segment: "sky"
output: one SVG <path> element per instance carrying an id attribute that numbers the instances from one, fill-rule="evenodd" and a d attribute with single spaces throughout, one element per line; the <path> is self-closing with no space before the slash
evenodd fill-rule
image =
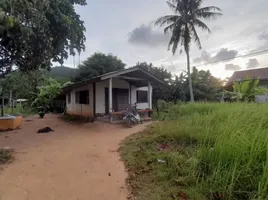
<path id="1" fill-rule="evenodd" d="M 163 34 L 163 28 L 155 27 L 154 23 L 157 18 L 172 13 L 165 0 L 87 0 L 87 6 L 82 7 L 78 6 L 75 9 L 85 23 L 86 31 L 86 50 L 81 54 L 80 58 L 81 62 L 91 55 L 96 52 L 110 53 L 120 58 L 129 68 L 139 62 L 146 62 L 151 63 L 155 66 L 162 66 L 176 75 L 186 70 L 186 54 L 177 52 L 174 56 L 166 47 L 171 36 Z M 268 67 L 268 53 L 246 57 L 242 57 L 235 59 L 222 62 L 216 61 L 231 57 L 242 56 L 251 53 L 262 51 L 268 49 L 268 17 L 267 8 L 268 4 L 267 0 L 204 0 L 204 6 L 211 5 L 219 7 L 223 10 L 223 16 L 217 19 L 205 21 L 213 33 L 211 35 L 197 28 L 202 44 L 202 50 L 198 49 L 196 44 L 192 43 L 190 55 L 191 57 L 191 66 L 197 66 L 197 69 L 210 70 L 214 76 L 222 78 L 230 77 L 235 70 L 251 69 L 261 67 Z M 79 62 L 78 57 L 75 57 L 75 65 L 71 56 L 65 63 L 66 66 L 75 67 Z M 213 64 L 202 65 L 203 63 L 217 62 Z"/>

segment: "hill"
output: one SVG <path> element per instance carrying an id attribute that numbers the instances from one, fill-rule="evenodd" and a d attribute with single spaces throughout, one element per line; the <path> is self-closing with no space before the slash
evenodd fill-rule
<path id="1" fill-rule="evenodd" d="M 56 66 L 58 67 L 53 67 L 49 72 L 49 76 L 55 79 L 56 79 L 61 82 L 66 82 L 72 80 L 76 75 L 77 71 L 78 70 L 73 68 L 62 66 Z"/>
<path id="2" fill-rule="evenodd" d="M 56 77 L 63 77 L 67 78 L 74 77 L 76 75 L 77 69 L 72 68 L 63 66 L 59 66 L 51 68 L 50 72 L 48 73 L 52 76 L 51 77 L 55 78 Z"/>

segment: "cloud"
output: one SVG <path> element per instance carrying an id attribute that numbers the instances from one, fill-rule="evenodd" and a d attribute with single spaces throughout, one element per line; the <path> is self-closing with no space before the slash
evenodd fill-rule
<path id="1" fill-rule="evenodd" d="M 239 65 L 230 64 L 226 64 L 225 66 L 225 70 L 228 71 L 236 71 L 242 69 Z"/>
<path id="2" fill-rule="evenodd" d="M 205 63 L 211 62 L 211 55 L 206 51 L 202 51 L 201 56 L 197 58 L 194 59 L 194 62 L 196 63 L 203 62 L 207 62 Z"/>
<path id="3" fill-rule="evenodd" d="M 165 33 L 158 32 L 152 29 L 153 28 L 149 25 L 141 25 L 141 26 L 134 29 L 129 35 L 128 42 L 131 44 L 136 45 L 153 47 L 162 46 L 167 46 L 169 38 L 168 35 L 163 34 Z"/>
<path id="4" fill-rule="evenodd" d="M 195 59 L 194 60 L 195 63 L 203 62 L 207 63 L 220 61 L 225 59 L 232 58 L 238 55 L 238 51 L 234 50 L 228 50 L 227 48 L 223 48 L 218 52 L 217 52 L 215 56 L 211 56 L 211 54 L 205 51 L 202 52 L 200 57 Z"/>
<path id="5" fill-rule="evenodd" d="M 250 69 L 255 68 L 259 66 L 259 63 L 257 59 L 255 58 L 253 59 L 249 59 L 248 63 L 247 64 L 247 69 Z"/>
<path id="6" fill-rule="evenodd" d="M 268 32 L 264 32 L 260 34 L 259 37 L 260 40 L 268 42 Z"/>

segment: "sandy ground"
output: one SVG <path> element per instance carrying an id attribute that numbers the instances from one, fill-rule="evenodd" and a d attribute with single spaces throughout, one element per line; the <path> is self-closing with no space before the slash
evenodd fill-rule
<path id="1" fill-rule="evenodd" d="M 15 159 L 12 163 L 1 167 L 0 172 L 0 200 L 107 200 L 123 200 L 127 199 L 128 193 L 125 181 L 127 175 L 122 162 L 117 151 L 120 141 L 130 134 L 140 131 L 149 123 L 138 125 L 131 129 L 125 127 L 121 125 L 113 125 L 102 122 L 87 123 L 81 125 L 63 122 L 57 115 L 46 115 L 44 119 L 39 119 L 37 116 L 27 117 L 21 129 L 5 133 L 0 133 L 0 147 L 7 147 L 16 148 Z M 56 131 L 46 134 L 36 134 L 37 130 L 46 126 L 48 126 Z"/>

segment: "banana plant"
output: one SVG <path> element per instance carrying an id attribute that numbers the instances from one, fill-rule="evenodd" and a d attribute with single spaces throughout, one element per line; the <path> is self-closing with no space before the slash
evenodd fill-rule
<path id="1" fill-rule="evenodd" d="M 260 81 L 259 79 L 250 79 L 248 76 L 244 81 L 238 82 L 234 82 L 233 87 L 233 92 L 231 92 L 225 91 L 230 94 L 231 94 L 233 100 L 242 101 L 255 101 L 256 95 L 262 95 L 268 93 L 268 89 L 263 87 L 260 87 L 258 86 Z"/>

